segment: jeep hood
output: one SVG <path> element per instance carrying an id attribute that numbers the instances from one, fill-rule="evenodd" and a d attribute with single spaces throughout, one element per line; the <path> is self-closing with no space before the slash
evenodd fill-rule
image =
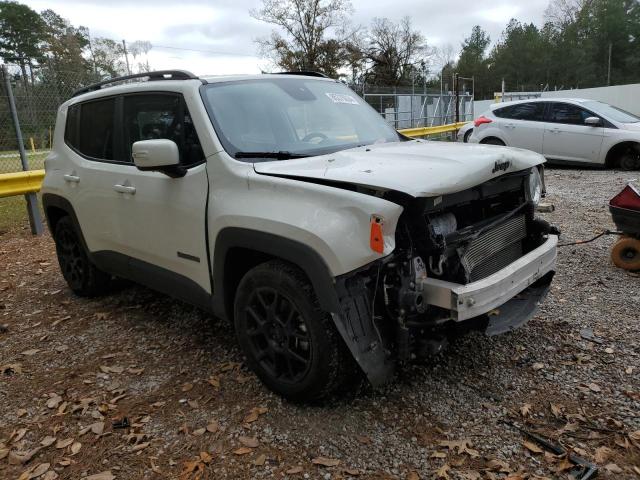
<path id="1" fill-rule="evenodd" d="M 348 183 L 379 189 L 400 191 L 415 197 L 430 197 L 458 192 L 475 186 L 504 174 L 529 168 L 545 161 L 543 156 L 527 150 L 487 145 L 424 141 L 410 141 L 359 147 L 321 156 L 289 160 L 254 163 L 256 173 L 267 175 Z"/>

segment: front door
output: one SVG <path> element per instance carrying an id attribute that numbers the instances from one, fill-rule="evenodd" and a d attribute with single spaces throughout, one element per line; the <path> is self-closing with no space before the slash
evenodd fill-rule
<path id="1" fill-rule="evenodd" d="M 584 125 L 585 118 L 596 116 L 577 105 L 559 102 L 554 102 L 551 106 L 545 125 L 543 154 L 546 158 L 574 162 L 580 162 L 595 163 L 599 162 L 601 148 L 603 143 L 604 129 L 603 125 L 597 126 Z"/>

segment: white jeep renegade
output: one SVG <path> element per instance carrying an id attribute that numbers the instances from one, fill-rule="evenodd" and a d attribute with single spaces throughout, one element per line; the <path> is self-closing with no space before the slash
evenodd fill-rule
<path id="1" fill-rule="evenodd" d="M 529 319 L 548 290 L 555 269 L 557 230 L 534 216 L 534 207 L 543 192 L 542 156 L 528 151 L 501 147 L 410 140 L 397 132 L 345 85 L 313 73 L 199 78 L 184 71 L 164 71 L 118 78 L 82 89 L 59 108 L 52 152 L 47 159 L 42 199 L 64 278 L 75 293 L 88 297 L 106 292 L 115 277 L 127 278 L 191 303 L 232 322 L 249 367 L 274 391 L 295 401 L 323 398 L 363 375 L 376 387 L 391 379 L 396 365 L 439 351 L 448 337 L 476 329 L 495 335 L 516 328 Z"/>

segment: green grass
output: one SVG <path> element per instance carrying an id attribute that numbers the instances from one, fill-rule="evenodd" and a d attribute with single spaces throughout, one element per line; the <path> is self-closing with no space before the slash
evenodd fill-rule
<path id="1" fill-rule="evenodd" d="M 24 195 L 14 196 L 15 197 L 0 198 L 0 232 L 17 229 L 23 227 L 29 228 L 29 223 L 27 211 L 27 204 Z M 38 198 L 38 206 L 40 210 L 43 221 L 42 210 L 39 196 Z"/>
<path id="2" fill-rule="evenodd" d="M 0 173 L 10 173 L 22 171 L 22 167 L 20 157 L 18 151 L 0 151 Z M 35 152 L 27 151 L 27 156 L 29 165 L 29 169 L 34 170 L 44 168 L 44 161 L 49 152 L 48 150 L 36 150 Z"/>

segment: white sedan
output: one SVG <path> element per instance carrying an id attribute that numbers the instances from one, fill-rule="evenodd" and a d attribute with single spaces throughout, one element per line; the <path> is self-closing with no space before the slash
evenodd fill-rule
<path id="1" fill-rule="evenodd" d="M 472 143 L 503 145 L 522 148 L 543 154 L 550 163 L 579 164 L 589 164 L 621 168 L 627 170 L 640 169 L 640 117 L 599 101 L 576 99 L 535 99 L 493 104 L 490 110 L 473 121 L 473 132 L 468 140 Z"/>

